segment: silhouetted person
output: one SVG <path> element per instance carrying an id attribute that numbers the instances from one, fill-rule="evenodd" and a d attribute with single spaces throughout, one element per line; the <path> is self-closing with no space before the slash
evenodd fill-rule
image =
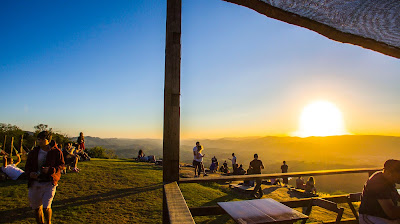
<path id="1" fill-rule="evenodd" d="M 305 189 L 305 185 L 304 181 L 300 175 L 297 180 L 296 178 L 296 188 L 299 189 L 303 189 L 303 190 Z"/>
<path id="2" fill-rule="evenodd" d="M 286 161 L 283 161 L 283 165 L 281 165 L 282 174 L 283 173 L 287 173 L 288 171 L 288 164 L 287 166 Z M 283 184 L 288 184 L 288 179 L 289 178 L 285 177 L 283 179 Z"/>
<path id="3" fill-rule="evenodd" d="M 199 166 L 197 160 L 197 156 L 198 148 L 200 145 L 199 141 L 198 143 L 197 141 L 196 144 L 194 148 L 193 149 L 193 158 L 194 156 L 193 160 L 194 174 L 195 178 L 197 175 L 198 170 L 197 170 Z"/>
<path id="4" fill-rule="evenodd" d="M 261 169 L 265 169 L 264 168 L 263 164 L 261 160 L 258 160 L 258 154 L 254 154 L 254 161 L 253 159 L 250 163 L 250 167 L 252 171 L 252 174 L 261 174 Z M 263 196 L 263 192 L 261 188 L 262 179 L 256 179 L 256 185 L 252 193 L 255 198 L 260 198 Z M 259 192 L 259 194 L 257 197 L 257 192 Z"/>
<path id="5" fill-rule="evenodd" d="M 305 185 L 305 193 L 316 194 L 317 192 L 315 185 L 315 181 L 313 176 L 310 176 Z"/>
<path id="6" fill-rule="evenodd" d="M 400 208 L 398 205 L 398 201 L 400 200 L 400 196 L 396 188 L 396 184 L 400 184 L 400 160 L 387 160 L 384 165 L 384 169 L 373 174 L 366 182 L 362 191 L 361 202 L 359 209 L 360 216 L 359 219 L 360 224 L 373 223 L 400 223 Z"/>

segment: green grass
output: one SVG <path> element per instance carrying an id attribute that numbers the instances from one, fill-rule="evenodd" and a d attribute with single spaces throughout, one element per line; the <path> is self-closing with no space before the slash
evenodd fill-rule
<path id="1" fill-rule="evenodd" d="M 148 163 L 141 163 L 130 160 L 108 159 L 93 159 L 89 162 L 82 162 L 78 164 L 81 172 L 62 175 L 53 204 L 53 223 L 162 223 L 162 168 Z M 0 223 L 35 223 L 33 213 L 29 207 L 27 195 L 28 191 L 26 181 L 8 181 L 0 182 Z M 196 184 L 180 184 L 182 193 L 189 207 L 217 205 L 217 202 L 249 199 L 249 196 L 229 189 L 226 185 L 221 185 L 216 183 Z M 296 199 L 288 192 L 286 188 L 270 187 L 263 192 L 270 193 L 263 197 L 269 197 L 279 201 L 292 200 Z M 196 223 L 235 223 L 228 215 L 195 217 Z M 334 216 L 324 211 L 316 209 L 312 213 L 311 220 L 331 220 Z M 350 210 L 346 208 L 346 217 L 351 217 Z"/>

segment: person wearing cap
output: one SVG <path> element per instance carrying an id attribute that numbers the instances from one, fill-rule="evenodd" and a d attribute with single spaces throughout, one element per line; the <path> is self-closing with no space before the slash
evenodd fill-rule
<path id="1" fill-rule="evenodd" d="M 361 202 L 359 210 L 361 224 L 374 223 L 378 224 L 383 223 L 400 223 L 400 207 L 398 204 L 400 197 L 395 185 L 400 183 L 400 161 L 391 159 L 385 162 L 383 171 L 379 171 L 373 174 L 367 181 L 364 186 L 361 198 Z"/>
<path id="2" fill-rule="evenodd" d="M 57 148 L 57 144 L 53 141 L 51 141 L 52 135 L 50 131 L 42 131 L 37 135 L 38 145 L 39 145 L 29 152 L 25 167 L 25 171 L 29 177 L 28 184 L 29 189 L 28 194 L 30 205 L 34 211 L 34 213 L 37 223 L 45 223 L 51 224 L 52 212 L 51 205 L 56 192 L 57 184 L 61 176 L 61 171 L 65 165 L 63 154 L 60 149 Z"/>
<path id="3" fill-rule="evenodd" d="M 258 159 L 258 154 L 254 154 L 254 160 L 251 161 L 249 169 L 253 170 L 252 171 L 252 174 L 261 174 L 261 169 L 265 169 L 264 168 L 262 161 Z M 263 192 L 261 188 L 262 179 L 256 179 L 256 185 L 252 193 L 255 198 L 260 198 L 263 196 Z M 259 193 L 258 197 L 257 195 L 257 190 Z"/>

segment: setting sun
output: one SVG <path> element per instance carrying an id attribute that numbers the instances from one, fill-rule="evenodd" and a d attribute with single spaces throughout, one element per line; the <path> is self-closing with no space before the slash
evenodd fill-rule
<path id="1" fill-rule="evenodd" d="M 306 106 L 303 110 L 300 117 L 299 125 L 299 129 L 293 135 L 301 137 L 316 136 L 322 136 L 341 135 L 348 134 L 345 128 L 343 117 L 341 111 L 332 103 L 325 101 L 316 101 Z"/>

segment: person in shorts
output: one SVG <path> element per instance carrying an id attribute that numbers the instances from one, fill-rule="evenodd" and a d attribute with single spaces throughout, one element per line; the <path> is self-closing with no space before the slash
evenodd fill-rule
<path id="1" fill-rule="evenodd" d="M 25 167 L 25 171 L 28 176 L 28 189 L 29 187 L 28 196 L 30 204 L 34 212 L 37 223 L 47 223 L 51 223 L 52 212 L 51 205 L 56 192 L 57 184 L 61 176 L 61 172 L 65 165 L 63 155 L 60 149 L 58 149 L 54 141 L 51 141 L 52 135 L 49 131 L 42 131 L 37 135 L 38 146 L 29 152 Z"/>

